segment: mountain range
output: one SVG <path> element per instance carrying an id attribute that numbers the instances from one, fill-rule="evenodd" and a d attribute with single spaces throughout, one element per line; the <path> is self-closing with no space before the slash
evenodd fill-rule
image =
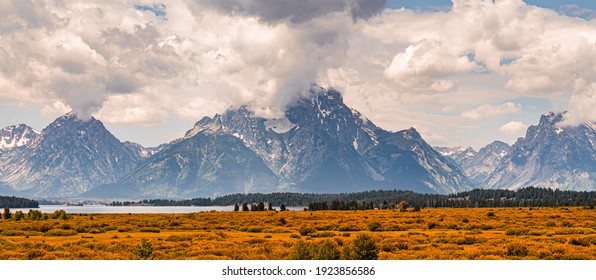
<path id="1" fill-rule="evenodd" d="M 512 146 L 496 141 L 476 152 L 471 148 L 432 148 L 414 128 L 393 132 L 382 129 L 357 111 L 345 105 L 339 91 L 312 86 L 307 94 L 288 109 L 281 119 L 267 119 L 258 117 L 246 107 L 233 108 L 215 116 L 202 118 L 181 138 L 154 148 L 146 148 L 136 143 L 122 142 L 114 136 L 95 117 L 84 121 L 72 112 L 58 118 L 39 133 L 26 125 L 11 126 L 0 130 L 0 193 L 43 198 L 76 197 L 107 198 L 142 198 L 149 197 L 172 198 L 210 197 L 233 193 L 278 192 L 342 193 L 380 189 L 401 189 L 427 193 L 451 193 L 469 190 L 476 187 L 517 189 L 529 185 L 578 190 L 596 190 L 595 127 L 594 123 L 571 127 L 561 127 L 562 114 L 552 113 L 542 116 L 539 125 L 529 127 L 526 137 L 520 139 Z"/>

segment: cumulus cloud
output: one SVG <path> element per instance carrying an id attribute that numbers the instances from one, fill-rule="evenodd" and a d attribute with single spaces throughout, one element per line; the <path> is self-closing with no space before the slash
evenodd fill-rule
<path id="1" fill-rule="evenodd" d="M 507 102 L 500 105 L 493 105 L 485 104 L 468 111 L 464 111 L 461 116 L 468 119 L 478 119 L 493 118 L 503 116 L 510 114 L 515 113 L 521 110 L 522 106 L 518 104 L 511 102 Z"/>
<path id="2" fill-rule="evenodd" d="M 435 41 L 431 41 L 425 39 L 415 45 L 411 45 L 403 52 L 396 55 L 384 72 L 385 76 L 409 88 L 427 90 L 431 90 L 437 92 L 444 92 L 454 89 L 455 83 L 451 81 L 440 79 L 443 77 L 458 73 L 464 73 L 470 71 L 475 68 L 475 63 L 471 62 L 466 53 L 460 50 L 450 48 L 450 45 Z"/>
<path id="3" fill-rule="evenodd" d="M 429 94 L 456 90 L 461 79 L 470 79 L 475 74 L 492 75 L 494 81 L 505 79 L 499 86 L 519 95 L 532 95 L 557 100 L 563 95 L 571 100 L 585 98 L 585 93 L 596 80 L 596 66 L 592 63 L 596 58 L 596 22 L 560 15 L 555 11 L 528 5 L 521 0 L 486 1 L 472 0 L 454 0 L 451 11 L 433 13 L 417 12 L 404 9 L 384 11 L 382 16 L 373 18 L 370 23 L 361 26 L 367 37 L 395 51 L 391 54 L 381 52 L 377 60 L 385 60 L 384 76 L 401 87 L 395 88 L 396 92 L 418 92 Z M 590 112 L 579 106 L 575 106 L 570 110 L 582 110 L 577 115 L 588 117 Z"/>
<path id="4" fill-rule="evenodd" d="M 367 103 L 375 95 L 391 101 L 380 104 L 386 106 L 408 106 L 444 93 L 460 94 L 461 80 L 490 76 L 501 92 L 507 90 L 512 95 L 531 95 L 569 101 L 569 122 L 581 122 L 594 117 L 592 108 L 596 76 L 596 22 L 564 16 L 554 11 L 528 5 L 520 0 L 485 1 L 475 0 L 454 0 L 452 10 L 437 12 L 417 12 L 405 9 L 383 10 L 386 1 L 343 0 L 305 1 L 223 0 L 167 0 L 157 3 L 145 0 L 101 1 L 0 1 L 0 94 L 0 102 L 24 104 L 41 103 L 49 113 L 61 111 L 56 101 L 86 117 L 94 114 L 110 123 L 160 125 L 168 118 L 196 119 L 235 106 L 247 105 L 260 116 L 277 117 L 315 82 L 345 89 L 347 101 Z M 503 104 L 481 106 L 458 115 L 473 119 L 497 117 L 518 108 Z M 498 102 L 509 97 L 488 100 L 478 97 L 473 104 L 442 104 L 436 109 L 446 108 L 453 113 L 482 104 Z M 478 96 L 490 95 L 480 87 Z"/>
<path id="5" fill-rule="evenodd" d="M 160 118 L 169 116 L 195 119 L 214 111 L 222 111 L 231 106 L 249 105 L 259 116 L 277 117 L 328 68 L 341 65 L 348 47 L 347 39 L 356 19 L 368 18 L 381 11 L 386 1 L 333 0 L 325 1 L 287 1 L 281 4 L 272 4 L 267 1 L 204 1 L 169 0 L 157 4 L 132 1 L 104 2 L 70 1 L 68 5 L 54 1 L 42 1 L 43 5 L 26 1 L 0 3 L 0 14 L 3 19 L 0 30 L 0 98 L 12 99 L 16 91 L 21 101 L 36 102 L 61 102 L 76 110 L 81 117 L 87 118 L 96 113 L 112 123 L 161 124 Z"/>
<path id="6" fill-rule="evenodd" d="M 522 135 L 526 130 L 528 126 L 525 124 L 521 122 L 517 121 L 511 121 L 501 126 L 498 130 L 503 133 L 513 134 L 518 135 Z"/>
<path id="7" fill-rule="evenodd" d="M 590 91 L 572 96 L 569 102 L 570 103 L 570 107 L 568 111 L 564 116 L 563 120 L 562 125 L 569 125 L 574 126 L 586 122 L 596 122 L 596 83 Z"/>

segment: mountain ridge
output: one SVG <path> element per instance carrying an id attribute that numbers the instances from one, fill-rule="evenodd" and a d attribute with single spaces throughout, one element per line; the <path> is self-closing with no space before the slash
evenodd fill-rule
<path id="1" fill-rule="evenodd" d="M 563 114 L 550 113 L 543 115 L 537 125 L 529 127 L 527 133 L 512 146 L 496 141 L 476 151 L 469 147 L 442 148 L 430 146 L 414 127 L 394 132 L 383 130 L 356 110 L 344 104 L 341 92 L 312 85 L 309 92 L 288 109 L 283 117 L 272 120 L 258 117 L 246 107 L 231 108 L 222 114 L 202 118 L 181 138 L 149 149 L 132 142 L 120 142 L 98 119 L 81 120 L 73 111 L 61 116 L 38 133 L 26 125 L 10 126 L 0 131 L 5 148 L 0 152 L 0 192 L 5 193 L 43 197 L 63 197 L 67 196 L 141 198 L 167 198 L 212 197 L 231 193 L 272 192 L 342 193 L 375 190 L 411 190 L 423 193 L 452 193 L 470 190 L 477 187 L 518 189 L 531 186 L 578 190 L 595 190 L 596 166 L 596 125 L 588 123 L 575 127 L 562 126 Z"/>
<path id="2" fill-rule="evenodd" d="M 287 110 L 284 117 L 273 120 L 257 117 L 245 107 L 228 110 L 224 113 L 202 118 L 180 139 L 176 140 L 178 144 L 189 141 L 198 136 L 207 137 L 226 135 L 235 137 L 262 160 L 279 182 L 268 191 L 338 192 L 393 188 L 407 189 L 412 188 L 422 192 L 450 192 L 470 189 L 471 185 L 465 176 L 426 143 L 415 129 L 393 132 L 384 131 L 355 110 L 346 106 L 340 93 L 333 89 L 326 90 L 316 86 L 312 86 L 309 94 Z M 149 159 L 149 163 L 135 171 L 145 174 L 154 174 L 163 171 L 174 172 Z M 410 176 L 407 181 L 402 179 L 409 175 L 406 165 L 426 176 L 420 180 Z M 140 177 L 135 180 L 128 177 L 120 183 L 128 185 L 147 185 Z M 382 144 L 388 155 L 384 155 L 378 150 L 374 149 Z M 169 153 L 170 149 L 166 148 L 161 152 Z M 396 167 L 396 161 L 403 166 Z M 409 152 L 411 148 L 419 151 Z M 381 168 L 377 163 L 386 165 Z"/>

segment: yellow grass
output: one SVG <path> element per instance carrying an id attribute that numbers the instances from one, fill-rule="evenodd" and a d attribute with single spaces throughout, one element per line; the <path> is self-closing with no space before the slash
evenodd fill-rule
<path id="1" fill-rule="evenodd" d="M 402 212 L 390 210 L 293 212 L 208 212 L 188 214 L 114 214 L 72 215 L 70 220 L 51 219 L 39 221 L 19 220 L 0 220 L 0 259 L 133 259 L 133 252 L 143 238 L 153 245 L 151 259 L 289 259 L 299 239 L 308 243 L 321 244 L 325 239 L 333 242 L 340 252 L 362 233 L 372 236 L 379 250 L 379 259 L 596 259 L 596 211 L 583 208 L 541 208 L 537 209 L 519 208 L 490 209 L 424 209 L 420 212 Z M 301 230 L 304 234 L 310 232 L 310 236 L 300 236 Z"/>

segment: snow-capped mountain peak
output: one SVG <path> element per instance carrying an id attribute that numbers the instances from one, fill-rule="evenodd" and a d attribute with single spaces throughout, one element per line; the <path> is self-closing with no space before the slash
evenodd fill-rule
<path id="1" fill-rule="evenodd" d="M 40 133 L 32 128 L 24 124 L 19 124 L 6 127 L 0 130 L 0 150 L 9 150 L 13 148 L 25 146 L 29 145 L 32 141 L 39 137 Z"/>
<path id="2" fill-rule="evenodd" d="M 541 116 L 539 124 L 528 128 L 525 137 L 519 139 L 512 147 L 510 153 L 505 156 L 501 162 L 499 168 L 488 177 L 485 183 L 489 188 L 501 188 L 516 189 L 529 186 L 543 187 L 555 189 L 576 190 L 596 190 L 596 148 L 594 144 L 596 133 L 592 126 L 584 124 L 577 126 L 564 126 L 559 123 L 563 120 L 563 113 L 551 112 Z"/>

